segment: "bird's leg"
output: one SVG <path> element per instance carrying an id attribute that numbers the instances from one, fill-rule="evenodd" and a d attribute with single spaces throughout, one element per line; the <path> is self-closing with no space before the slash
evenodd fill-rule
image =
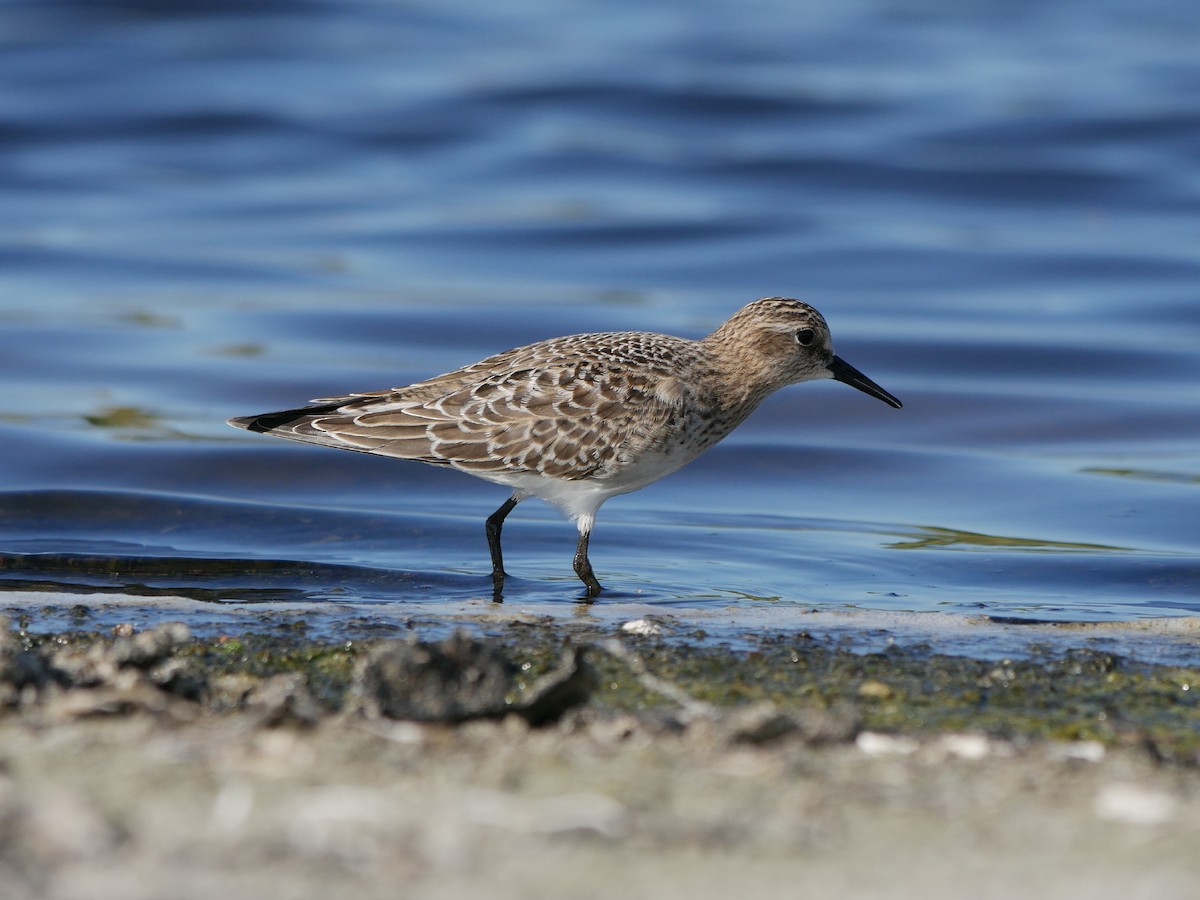
<path id="1" fill-rule="evenodd" d="M 514 496 L 508 499 L 486 521 L 486 531 L 493 568 L 492 575 L 494 594 L 493 600 L 500 601 L 505 577 L 505 573 L 503 565 L 501 543 L 501 533 L 504 520 L 520 501 Z"/>
<path id="2" fill-rule="evenodd" d="M 590 529 L 581 531 L 573 563 L 574 570 L 587 587 L 585 599 L 591 601 L 601 592 L 602 588 L 595 576 L 588 557 L 588 547 L 590 535 Z"/>

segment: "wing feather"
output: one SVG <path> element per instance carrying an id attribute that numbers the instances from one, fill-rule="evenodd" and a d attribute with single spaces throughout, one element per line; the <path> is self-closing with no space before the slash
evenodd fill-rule
<path id="1" fill-rule="evenodd" d="M 481 474 L 492 472 L 536 473 L 552 477 L 575 479 L 592 476 L 662 442 L 662 427 L 677 420 L 689 397 L 684 381 L 677 377 L 679 366 L 693 363 L 699 351 L 696 342 L 645 333 L 611 333 L 562 338 L 512 350 L 455 371 L 405 387 L 321 399 L 313 406 L 232 420 L 232 424 L 294 440 L 455 467 Z"/>

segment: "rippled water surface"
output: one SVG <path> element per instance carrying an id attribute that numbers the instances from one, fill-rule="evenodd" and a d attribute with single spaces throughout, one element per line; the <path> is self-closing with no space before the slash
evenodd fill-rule
<path id="1" fill-rule="evenodd" d="M 95 4 L 39 1 L 0 6 L 0 441 L 0 589 L 182 597 L 228 603 L 337 601 L 370 610 L 476 603 L 491 592 L 483 523 L 507 491 L 454 472 L 280 441 L 227 428 L 226 417 L 292 406 L 314 397 L 406 384 L 531 340 L 589 330 L 655 330 L 700 337 L 749 299 L 774 293 L 806 298 L 826 313 L 840 354 L 905 401 L 899 412 L 833 381 L 791 387 L 774 396 L 733 436 L 679 474 L 603 507 L 590 551 L 609 603 L 662 609 L 715 608 L 760 624 L 771 606 L 933 611 L 1054 620 L 1115 620 L 1200 613 L 1200 5 L 1177 0 L 1019 5 L 850 3 L 825 11 L 783 3 L 316 2 Z M 508 519 L 506 608 L 577 615 L 573 526 L 533 501 Z"/>

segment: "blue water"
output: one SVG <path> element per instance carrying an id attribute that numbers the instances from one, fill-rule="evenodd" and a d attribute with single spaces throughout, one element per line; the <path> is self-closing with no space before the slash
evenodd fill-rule
<path id="1" fill-rule="evenodd" d="M 782 2 L 422 2 L 100 3 L 31 1 L 0 4 L 0 590 L 304 604 L 332 598 L 359 612 L 477 604 L 491 593 L 483 522 L 507 492 L 455 472 L 277 441 L 226 427 L 226 417 L 298 405 L 310 398 L 404 384 L 531 340 L 580 331 L 642 329 L 700 336 L 755 296 L 799 295 L 826 313 L 840 354 L 905 401 L 900 412 L 831 381 L 779 392 L 732 437 L 682 472 L 602 509 L 590 552 L 612 606 L 714 610 L 761 625 L 769 608 L 860 608 L 1058 620 L 1119 620 L 1200 613 L 1200 5 L 1182 0 L 1068 0 L 1055 4 L 856 2 L 825 9 Z M 581 588 L 570 568 L 574 527 L 533 501 L 508 519 L 506 607 L 571 616 Z"/>

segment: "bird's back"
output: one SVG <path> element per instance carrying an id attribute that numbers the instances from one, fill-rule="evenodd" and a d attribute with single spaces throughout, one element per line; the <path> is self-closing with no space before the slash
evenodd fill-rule
<path id="1" fill-rule="evenodd" d="M 317 400 L 312 406 L 229 420 L 235 426 L 305 442 L 459 468 L 482 477 L 504 482 L 513 474 L 572 480 L 610 476 L 670 442 L 684 412 L 697 409 L 697 398 L 689 395 L 687 371 L 706 363 L 701 342 L 646 332 L 616 332 L 556 338 L 511 350 L 435 378 L 404 387 Z"/>

